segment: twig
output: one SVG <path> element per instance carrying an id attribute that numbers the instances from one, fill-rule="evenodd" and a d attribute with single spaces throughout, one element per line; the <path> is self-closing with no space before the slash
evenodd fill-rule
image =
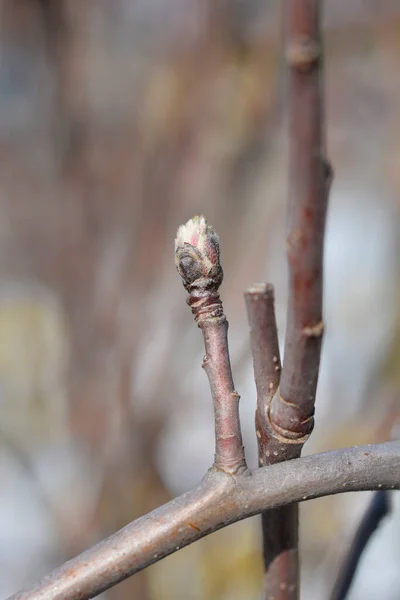
<path id="1" fill-rule="evenodd" d="M 400 441 L 381 444 L 343 449 L 310 456 L 258 469 L 253 472 L 246 471 L 238 476 L 232 476 L 212 468 L 201 483 L 196 488 L 133 522 L 123 529 L 65 564 L 36 584 L 12 596 L 10 600 L 87 600 L 150 565 L 203 537 L 230 524 L 279 506 L 337 493 L 370 489 L 391 489 L 400 487 Z"/>
<path id="2" fill-rule="evenodd" d="M 389 493 L 385 490 L 378 490 L 374 494 L 370 503 L 358 527 L 354 538 L 341 568 L 331 596 L 331 600 L 345 600 L 354 579 L 361 556 L 371 537 L 379 526 L 383 518 L 389 514 L 390 510 L 390 502 Z"/>
<path id="3" fill-rule="evenodd" d="M 214 466 L 227 473 L 235 474 L 246 469 L 239 417 L 239 395 L 235 390 L 232 376 L 227 339 L 228 323 L 224 314 L 218 290 L 223 278 L 223 273 L 219 259 L 219 239 L 215 231 L 208 225 L 203 217 L 195 217 L 179 228 L 175 245 L 176 264 L 185 288 L 189 293 L 188 303 L 203 334 L 206 353 L 202 365 L 206 372 L 209 380 L 214 407 L 216 449 Z"/>
<path id="4" fill-rule="evenodd" d="M 275 345 L 276 335 L 271 328 L 266 328 L 252 344 L 252 348 L 258 397 L 256 422 L 259 441 L 260 461 L 269 464 L 299 457 L 303 445 L 313 429 L 315 396 L 317 384 L 323 328 L 322 315 L 322 285 L 323 245 L 327 202 L 332 172 L 325 158 L 323 128 L 323 106 L 320 76 L 322 57 L 322 48 L 319 30 L 320 0 L 284 0 L 285 55 L 288 68 L 289 89 L 288 100 L 289 134 L 289 196 L 288 207 L 289 229 L 287 241 L 287 252 L 289 268 L 289 294 L 284 364 L 279 388 L 272 398 L 262 390 L 263 382 L 268 381 L 271 365 L 260 370 L 257 366 L 259 355 Z M 296 600 L 299 591 L 298 540 L 298 506 L 292 505 L 263 516 L 264 558 L 266 569 L 264 591 L 264 597 L 279 600 Z"/>

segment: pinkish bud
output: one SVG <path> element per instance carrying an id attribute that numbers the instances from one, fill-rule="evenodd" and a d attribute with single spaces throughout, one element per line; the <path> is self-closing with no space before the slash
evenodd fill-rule
<path id="1" fill-rule="evenodd" d="M 195 216 L 184 225 L 180 226 L 178 230 L 175 242 L 175 260 L 177 269 L 182 278 L 184 286 L 188 291 L 192 287 L 204 287 L 209 286 L 217 290 L 222 281 L 223 273 L 219 260 L 219 237 L 212 227 L 208 224 L 203 216 Z"/>
<path id="2" fill-rule="evenodd" d="M 219 258 L 220 253 L 219 246 L 219 238 L 213 228 L 209 226 L 203 216 L 195 216 L 184 225 L 179 227 L 175 243 L 175 260 L 177 269 L 182 279 L 184 287 L 189 293 L 188 302 L 199 326 L 206 320 L 215 319 L 221 320 L 225 319 L 218 290 L 223 278 L 223 273 Z"/>

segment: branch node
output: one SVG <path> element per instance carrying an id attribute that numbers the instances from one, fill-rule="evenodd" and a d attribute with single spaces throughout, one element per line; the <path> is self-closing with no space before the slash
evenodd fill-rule
<path id="1" fill-rule="evenodd" d="M 209 361 L 209 357 L 206 353 L 203 358 L 202 365 L 201 365 L 204 370 L 206 370 L 208 361 Z"/>
<path id="2" fill-rule="evenodd" d="M 292 444 L 294 443 L 303 445 L 308 439 L 310 435 L 313 428 L 315 418 L 311 417 L 301 422 L 301 425 L 308 425 L 306 428 L 302 427 L 302 431 L 296 431 L 284 428 L 279 426 L 271 417 L 270 410 L 268 412 L 268 416 L 270 424 L 277 436 L 276 436 L 279 441 L 286 444 Z"/>
<path id="3" fill-rule="evenodd" d="M 324 331 L 324 324 L 322 320 L 317 323 L 313 325 L 303 327 L 302 333 L 308 337 L 313 337 L 317 338 L 322 336 Z"/>
<path id="4" fill-rule="evenodd" d="M 319 43 L 307 36 L 303 36 L 292 40 L 288 46 L 285 54 L 287 63 L 290 68 L 301 73 L 307 73 L 315 67 L 317 66 L 321 57 L 321 47 Z"/>
<path id="5" fill-rule="evenodd" d="M 299 406 L 295 403 L 284 399 L 280 393 L 279 390 L 278 393 L 276 395 L 279 401 L 281 402 L 287 406 L 292 408 L 295 410 L 299 410 Z"/>

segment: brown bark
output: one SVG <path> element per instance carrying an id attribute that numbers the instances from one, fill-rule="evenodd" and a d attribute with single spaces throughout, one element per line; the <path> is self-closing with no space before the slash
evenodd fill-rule
<path id="1" fill-rule="evenodd" d="M 215 427 L 215 441 L 216 447 L 214 467 L 227 473 L 236 474 L 246 469 L 239 414 L 239 396 L 234 387 L 229 354 L 227 331 L 228 325 L 218 291 L 223 279 L 223 272 L 220 263 L 220 254 L 219 237 L 203 216 L 196 216 L 179 228 L 175 243 L 175 256 L 176 266 L 185 288 L 190 293 L 187 301 L 203 334 L 206 354 L 203 361 L 203 365 L 209 380 L 214 409 Z"/>
<path id="2" fill-rule="evenodd" d="M 274 305 L 274 290 L 270 284 L 257 284 L 250 287 L 245 294 L 250 329 L 251 343 L 257 392 L 256 429 L 260 466 L 281 462 L 283 456 L 289 456 L 290 451 L 296 452 L 298 446 L 296 443 L 287 448 L 287 444 L 280 441 L 270 423 L 269 414 L 272 400 L 279 387 L 281 368 L 280 355 Z M 278 598 L 297 597 L 298 565 L 295 554 L 297 544 L 298 518 L 296 506 L 280 507 L 262 514 L 263 552 L 266 575 L 265 582 L 265 592 L 267 598 L 271 595 L 269 590 L 273 589 Z"/>
<path id="3" fill-rule="evenodd" d="M 204 338 L 206 354 L 204 358 L 203 365 L 209 380 L 214 406 L 216 452 L 215 453 L 215 467 L 229 473 L 236 473 L 246 468 L 241 432 L 239 414 L 239 395 L 234 388 L 229 355 L 227 334 L 228 330 L 228 323 L 225 317 L 222 321 L 206 321 L 201 326 Z"/>
<path id="4" fill-rule="evenodd" d="M 256 425 L 260 464 L 271 464 L 299 457 L 303 445 L 312 431 L 314 423 L 314 405 L 318 378 L 323 326 L 322 315 L 323 247 L 327 201 L 332 172 L 325 158 L 323 127 L 323 106 L 321 80 L 322 50 L 320 35 L 320 2 L 316 0 L 285 0 L 284 7 L 285 55 L 288 71 L 289 170 L 287 255 L 289 270 L 289 292 L 284 362 L 281 379 L 271 380 L 274 364 L 271 360 L 271 351 L 278 357 L 276 328 L 274 324 L 273 305 L 265 297 L 247 303 L 251 329 L 258 328 L 258 335 L 252 334 L 252 346 L 257 394 Z M 299 597 L 298 505 L 289 505 L 263 515 L 263 539 L 265 568 L 264 597 L 279 600 L 294 600 Z"/>

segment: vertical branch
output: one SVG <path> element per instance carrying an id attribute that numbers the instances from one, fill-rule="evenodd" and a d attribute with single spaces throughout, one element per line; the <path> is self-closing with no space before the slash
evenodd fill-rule
<path id="1" fill-rule="evenodd" d="M 269 284 L 257 284 L 250 287 L 245 293 L 245 297 L 249 322 L 255 379 L 257 391 L 256 430 L 258 446 L 259 466 L 270 465 L 292 457 L 292 452 L 297 450 L 297 444 L 293 445 L 282 443 L 271 426 L 269 415 L 272 400 L 279 387 L 281 368 L 279 345 L 274 306 L 274 293 L 273 286 Z M 263 552 L 265 569 L 265 598 L 273 597 L 277 600 L 296 597 L 298 577 L 298 560 L 293 554 L 297 546 L 298 514 L 296 505 L 288 505 L 262 513 Z"/>
<path id="2" fill-rule="evenodd" d="M 281 443 L 274 428 L 271 424 L 269 415 L 273 399 L 279 388 L 281 372 L 281 364 L 274 305 L 274 290 L 271 284 L 260 283 L 249 287 L 245 293 L 245 297 L 249 323 L 255 380 L 257 391 L 256 426 L 260 465 L 267 465 L 282 461 L 282 450 L 286 453 L 284 459 L 286 460 L 295 456 L 289 455 L 290 449 Z"/>
<path id="3" fill-rule="evenodd" d="M 258 336 L 252 334 L 252 348 L 257 394 L 256 425 L 260 464 L 270 464 L 299 457 L 303 445 L 313 429 L 315 396 L 318 378 L 323 326 L 322 315 L 323 247 L 327 201 L 332 174 L 331 169 L 325 158 L 323 126 L 323 105 L 321 81 L 322 47 L 320 36 L 320 0 L 284 0 L 285 56 L 288 72 L 289 169 L 287 254 L 289 270 L 289 293 L 284 363 L 278 389 L 278 379 L 271 380 L 273 365 L 271 354 L 278 357 L 276 331 L 265 323 L 272 323 L 273 303 L 266 298 L 256 300 L 250 289 L 246 296 L 251 329 L 258 327 Z M 279 600 L 296 600 L 299 594 L 298 527 L 298 506 L 291 505 L 263 514 L 263 528 L 265 572 L 264 597 Z M 249 303 L 249 293 L 253 300 Z"/>
<path id="4" fill-rule="evenodd" d="M 284 12 L 285 50 L 289 79 L 288 102 L 289 137 L 289 180 L 287 253 L 289 269 L 289 294 L 285 348 L 285 358 L 279 393 L 274 399 L 271 408 L 271 420 L 282 436 L 294 439 L 306 438 L 312 432 L 315 397 L 318 377 L 323 328 L 322 313 L 322 289 L 323 247 L 327 199 L 332 173 L 326 160 L 322 127 L 323 109 L 321 82 L 322 49 L 319 30 L 320 12 L 320 0 L 286 0 Z"/>
<path id="5" fill-rule="evenodd" d="M 249 287 L 245 293 L 245 298 L 250 328 L 250 333 L 257 393 L 257 410 L 256 415 L 260 418 L 265 409 L 269 404 L 277 390 L 280 382 L 281 366 L 279 345 L 274 306 L 274 289 L 272 285 L 267 283 L 257 283 Z M 262 433 L 257 429 L 257 436 L 259 443 L 262 438 Z M 260 455 L 260 465 L 264 464 Z"/>
<path id="6" fill-rule="evenodd" d="M 234 474 L 246 469 L 239 417 L 239 395 L 235 392 L 230 362 L 227 335 L 228 325 L 218 291 L 223 279 L 223 273 L 220 263 L 219 239 L 215 231 L 208 225 L 203 217 L 195 217 L 179 228 L 175 244 L 176 265 L 184 286 L 189 294 L 188 303 L 203 334 L 206 354 L 203 361 L 203 365 L 209 380 L 214 407 L 216 449 L 214 466 L 224 472 Z"/>

